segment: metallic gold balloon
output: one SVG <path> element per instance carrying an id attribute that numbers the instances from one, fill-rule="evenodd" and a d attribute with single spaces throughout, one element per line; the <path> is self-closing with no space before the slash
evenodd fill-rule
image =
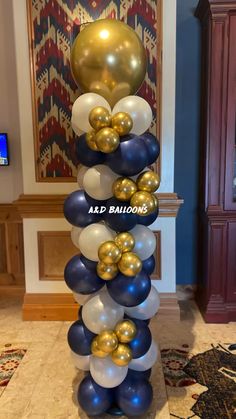
<path id="1" fill-rule="evenodd" d="M 145 216 L 150 214 L 151 213 L 155 210 L 155 203 L 152 196 L 149 192 L 143 191 L 138 191 L 132 196 L 130 201 L 130 205 L 137 208 L 137 214 L 141 216 Z"/>
<path id="2" fill-rule="evenodd" d="M 138 274 L 141 271 L 142 267 L 142 263 L 140 259 L 135 253 L 131 252 L 126 252 L 124 253 L 123 253 L 121 258 L 119 262 L 118 263 L 118 267 L 119 269 L 124 275 L 129 276 L 134 276 Z"/>
<path id="3" fill-rule="evenodd" d="M 132 179 L 124 177 L 119 177 L 113 184 L 112 188 L 113 194 L 117 199 L 125 201 L 129 201 L 132 196 L 137 190 L 137 186 L 135 182 Z"/>
<path id="4" fill-rule="evenodd" d="M 91 150 L 98 151 L 99 151 L 98 147 L 95 141 L 96 133 L 94 130 L 92 130 L 86 134 L 86 142 L 88 146 Z"/>
<path id="5" fill-rule="evenodd" d="M 89 114 L 89 121 L 91 126 L 97 131 L 103 128 L 108 127 L 110 126 L 111 120 L 111 116 L 108 110 L 105 108 L 101 106 L 100 106 L 93 108 Z"/>
<path id="6" fill-rule="evenodd" d="M 98 336 L 96 336 L 93 340 L 91 346 L 91 351 L 93 355 L 100 358 L 104 358 L 108 356 L 108 354 L 100 349 L 98 343 Z"/>
<path id="7" fill-rule="evenodd" d="M 135 242 L 134 238 L 131 233 L 126 232 L 122 232 L 117 235 L 114 240 L 116 245 L 118 246 L 122 253 L 131 251 L 134 248 Z"/>
<path id="8" fill-rule="evenodd" d="M 108 354 L 114 351 L 118 346 L 118 340 L 116 334 L 111 330 L 103 330 L 97 337 L 98 347 L 104 352 Z"/>
<path id="9" fill-rule="evenodd" d="M 158 199 L 155 194 L 152 194 L 153 201 L 154 201 L 155 208 L 156 210 L 159 206 L 159 202 Z"/>
<path id="10" fill-rule="evenodd" d="M 103 243 L 102 243 L 99 248 L 98 251 L 98 256 L 100 260 L 106 264 L 114 264 L 118 262 L 120 260 L 121 256 L 121 252 L 119 248 L 115 243 L 114 241 L 107 241 Z"/>
<path id="11" fill-rule="evenodd" d="M 98 93 L 106 98 L 112 106 L 121 98 L 135 93 L 141 85 L 144 79 L 146 71 L 146 56 L 145 49 L 137 33 L 129 26 L 119 20 L 111 19 L 102 19 L 86 25 L 76 38 L 72 47 L 71 56 L 71 66 L 73 75 L 76 82 L 80 87 L 83 92 L 93 92 Z"/>
<path id="12" fill-rule="evenodd" d="M 125 320 L 118 322 L 115 328 L 115 332 L 118 338 L 119 342 L 124 343 L 128 343 L 132 341 L 135 337 L 137 332 L 136 326 L 133 321 L 129 320 Z"/>
<path id="13" fill-rule="evenodd" d="M 119 136 L 117 132 L 112 128 L 106 127 L 108 128 L 104 128 L 97 132 L 95 139 L 97 146 L 100 151 L 104 153 L 110 153 L 115 151 L 118 147 L 120 143 Z"/>
<path id="14" fill-rule="evenodd" d="M 133 126 L 133 121 L 131 117 L 128 113 L 124 112 L 119 112 L 112 116 L 111 123 L 112 128 L 121 136 L 127 135 L 131 130 Z"/>
<path id="15" fill-rule="evenodd" d="M 158 174 L 152 171 L 145 171 L 139 175 L 136 181 L 139 190 L 140 190 L 152 193 L 153 192 L 155 192 L 159 187 L 160 183 L 160 179 Z"/>
<path id="16" fill-rule="evenodd" d="M 116 365 L 121 366 L 126 366 L 131 362 L 132 358 L 132 351 L 128 345 L 122 343 L 118 345 L 117 349 L 112 352 L 111 356 L 112 360 Z"/>
<path id="17" fill-rule="evenodd" d="M 116 264 L 106 264 L 103 262 L 98 262 L 97 267 L 97 273 L 100 278 L 106 281 L 113 280 L 118 273 L 118 268 Z"/>

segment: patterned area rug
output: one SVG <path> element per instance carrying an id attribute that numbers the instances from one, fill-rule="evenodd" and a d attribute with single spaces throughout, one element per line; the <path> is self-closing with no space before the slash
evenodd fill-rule
<path id="1" fill-rule="evenodd" d="M 171 417 L 179 419 L 201 418 L 204 419 L 227 419 L 236 418 L 236 351 L 229 351 L 229 344 L 225 345 L 218 344 L 217 346 L 212 345 L 208 345 L 197 353 L 194 346 L 194 354 L 186 344 L 181 347 L 163 348 L 161 351 L 161 355 Z"/>
<path id="2" fill-rule="evenodd" d="M 15 372 L 19 365 L 26 352 L 26 349 L 18 348 L 11 349 L 1 350 L 0 355 L 0 388 L 5 387 L 6 387 Z M 10 345 L 5 345 L 8 346 L 12 346 Z"/>

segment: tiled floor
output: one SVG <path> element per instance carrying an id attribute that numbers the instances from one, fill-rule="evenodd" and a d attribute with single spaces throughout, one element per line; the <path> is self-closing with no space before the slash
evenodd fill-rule
<path id="1" fill-rule="evenodd" d="M 47 419 L 88 418 L 80 409 L 75 400 L 76 389 L 81 378 L 72 365 L 70 359 L 66 336 L 70 322 L 22 322 L 21 317 L 21 301 L 16 298 L 7 299 L 0 297 L 0 349 L 10 342 L 15 347 L 27 347 L 27 352 L 16 372 L 6 388 L 0 395 L 0 419 Z M 236 342 L 236 325 L 232 323 L 225 325 L 205 324 L 199 312 L 194 304 L 189 302 L 181 302 L 181 322 L 176 322 L 156 317 L 152 322 L 153 335 L 160 346 L 181 344 L 186 343 L 193 349 L 202 344 L 224 342 Z M 152 376 L 155 398 L 151 410 L 145 418 L 167 419 L 170 417 L 165 387 L 160 363 L 158 362 L 153 371 Z"/>

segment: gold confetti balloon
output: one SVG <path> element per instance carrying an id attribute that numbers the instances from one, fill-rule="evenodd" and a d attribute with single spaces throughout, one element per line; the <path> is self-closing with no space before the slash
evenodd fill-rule
<path id="1" fill-rule="evenodd" d="M 121 136 L 127 135 L 131 130 L 133 126 L 133 121 L 131 117 L 128 113 L 124 112 L 119 112 L 112 116 L 111 123 L 112 128 Z"/>
<path id="2" fill-rule="evenodd" d="M 136 181 L 139 190 L 140 190 L 152 193 L 153 192 L 155 192 L 159 187 L 160 183 L 160 179 L 158 174 L 152 171 L 145 171 L 139 175 Z"/>
<path id="3" fill-rule="evenodd" d="M 156 209 L 154 200 L 152 196 L 153 195 L 148 192 L 144 191 L 138 191 L 132 196 L 130 201 L 130 205 L 137 208 L 137 214 L 141 216 L 145 216 L 150 214 Z"/>
<path id="4" fill-rule="evenodd" d="M 108 128 L 103 128 L 97 132 L 96 136 L 95 137 L 96 144 L 99 150 L 104 153 L 111 153 L 115 151 L 119 146 L 120 142 L 118 133 L 112 128 L 106 127 Z"/>
<path id="5" fill-rule="evenodd" d="M 108 127 L 110 126 L 111 120 L 111 116 L 107 108 L 100 106 L 97 107 L 93 108 L 89 114 L 89 120 L 90 124 L 95 131 L 97 131 L 103 128 Z"/>
<path id="6" fill-rule="evenodd" d="M 124 343 L 128 343 L 132 341 L 135 337 L 137 332 L 136 326 L 133 321 L 129 320 L 125 320 L 118 322 L 115 328 L 115 332 L 118 338 L 119 342 Z"/>
<path id="7" fill-rule="evenodd" d="M 113 184 L 112 188 L 113 194 L 118 200 L 129 201 L 130 199 L 137 190 L 137 186 L 135 182 L 132 179 L 124 177 L 119 177 Z"/>
<path id="8" fill-rule="evenodd" d="M 97 273 L 100 278 L 106 281 L 113 280 L 118 273 L 118 268 L 116 264 L 105 264 L 105 263 L 100 261 L 97 265 Z"/>
<path id="9" fill-rule="evenodd" d="M 93 130 L 89 131 L 86 135 L 86 142 L 89 148 L 94 151 L 99 151 L 98 147 L 95 140 L 96 134 L 97 133 Z"/>
<path id="10" fill-rule="evenodd" d="M 127 253 L 123 253 L 121 258 L 119 262 L 118 263 L 118 267 L 119 269 L 124 275 L 129 276 L 134 276 L 138 274 L 141 271 L 142 267 L 142 263 L 140 259 L 135 253 L 131 252 L 125 252 Z"/>
<path id="11" fill-rule="evenodd" d="M 96 336 L 93 340 L 91 346 L 91 353 L 95 356 L 100 358 L 104 358 L 108 356 L 108 354 L 100 349 L 98 343 L 98 336 Z"/>
<path id="12" fill-rule="evenodd" d="M 104 352 L 108 354 L 109 354 L 115 350 L 118 346 L 118 340 L 116 334 L 111 330 L 103 330 L 97 337 L 98 347 Z"/>
<path id="13" fill-rule="evenodd" d="M 117 349 L 112 352 L 111 356 L 112 360 L 116 365 L 121 366 L 126 366 L 131 362 L 132 358 L 132 351 L 128 345 L 126 344 L 120 343 L 117 348 Z"/>
<path id="14" fill-rule="evenodd" d="M 126 232 L 122 232 L 117 235 L 114 240 L 116 245 L 118 246 L 122 253 L 131 251 L 134 248 L 135 242 L 134 238 L 131 233 Z"/>
<path id="15" fill-rule="evenodd" d="M 118 262 L 120 260 L 121 256 L 121 252 L 119 248 L 115 243 L 114 241 L 107 241 L 103 243 L 102 243 L 99 248 L 98 251 L 98 256 L 100 260 L 106 264 L 114 264 Z"/>

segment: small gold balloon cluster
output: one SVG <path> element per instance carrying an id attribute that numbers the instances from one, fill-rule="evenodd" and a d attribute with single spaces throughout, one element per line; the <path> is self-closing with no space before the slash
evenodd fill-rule
<path id="1" fill-rule="evenodd" d="M 119 200 L 126 201 L 130 201 L 130 205 L 137 208 L 137 214 L 143 216 L 148 215 L 158 208 L 158 200 L 154 194 L 154 193 L 159 187 L 160 183 L 160 179 L 157 173 L 150 170 L 141 173 L 135 181 L 130 178 L 122 177 L 118 178 L 113 184 L 113 195 Z"/>
<path id="2" fill-rule="evenodd" d="M 95 151 L 100 151 L 104 153 L 110 153 L 115 151 L 118 147 L 120 143 L 120 137 L 128 134 L 131 130 L 133 126 L 133 121 L 129 114 L 124 112 L 119 112 L 112 116 L 108 110 L 105 107 L 99 106 L 92 109 L 89 115 L 89 122 L 93 129 L 86 134 L 86 141 L 89 148 Z"/>
<path id="3" fill-rule="evenodd" d="M 135 276 L 141 271 L 142 267 L 142 263 L 140 259 L 132 250 L 134 248 L 135 242 L 134 238 L 131 234 L 127 232 L 123 232 L 118 234 L 113 241 L 107 241 L 101 244 L 98 250 L 98 256 L 100 260 L 97 265 L 97 273 L 99 277 L 106 281 L 114 279 L 118 272 L 118 271 L 122 272 L 125 276 Z"/>
<path id="4" fill-rule="evenodd" d="M 132 351 L 128 344 L 130 342 L 133 340 L 137 332 L 135 324 L 130 320 L 123 320 L 116 325 L 115 330 L 105 330 L 103 331 L 93 339 L 91 346 L 91 351 L 93 355 L 97 357 L 104 358 L 110 355 L 112 360 L 116 365 L 121 366 L 127 366 L 132 359 Z"/>

